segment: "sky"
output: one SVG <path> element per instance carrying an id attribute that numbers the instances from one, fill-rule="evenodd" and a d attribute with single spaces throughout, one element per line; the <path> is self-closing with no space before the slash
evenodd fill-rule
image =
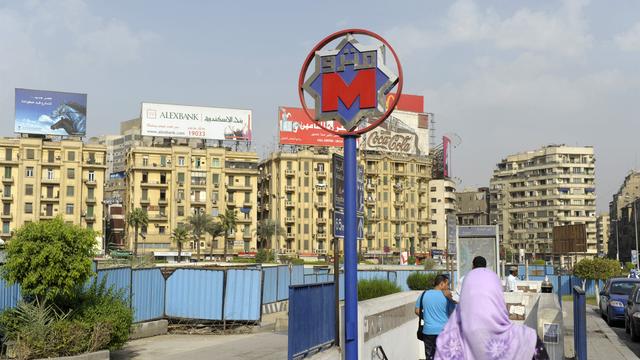
<path id="1" fill-rule="evenodd" d="M 88 93 L 87 135 L 117 134 L 120 121 L 138 117 L 142 101 L 253 109 L 255 146 L 260 155 L 274 148 L 277 138 L 277 109 L 279 105 L 298 106 L 297 75 L 308 52 L 322 37 L 343 28 L 365 28 L 381 34 L 396 48 L 404 70 L 404 92 L 425 96 L 425 110 L 435 114 L 437 137 L 454 133 L 462 140 L 453 151 L 452 172 L 460 187 L 487 186 L 495 164 L 508 155 L 550 144 L 589 145 L 596 150 L 597 211 L 608 211 L 608 203 L 630 170 L 638 168 L 640 122 L 635 108 L 640 102 L 640 2 L 632 0 L 606 1 L 424 1 L 220 1 L 112 0 L 107 2 L 78 0 L 36 1 L 0 1 L 0 136 L 13 136 L 14 96 L 15 87 Z"/>

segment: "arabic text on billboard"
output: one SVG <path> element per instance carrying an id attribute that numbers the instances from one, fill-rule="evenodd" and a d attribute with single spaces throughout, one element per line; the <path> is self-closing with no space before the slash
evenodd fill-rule
<path id="1" fill-rule="evenodd" d="M 142 125 L 142 135 L 147 136 L 193 138 L 220 140 L 251 140 L 251 122 L 252 114 L 251 110 L 232 109 L 151 103 L 142 103 L 141 121 Z"/>
<path id="2" fill-rule="evenodd" d="M 87 94 L 71 93 L 15 88 L 15 123 L 14 132 L 47 135 L 77 135 L 82 136 L 86 134 L 86 120 Z"/>
<path id="3" fill-rule="evenodd" d="M 280 107 L 278 112 L 280 144 L 291 145 L 328 146 L 343 147 L 343 142 L 342 138 L 327 131 L 321 128 L 310 120 L 308 118 L 303 109 L 291 107 Z M 325 126 L 330 127 L 334 125 L 341 127 L 336 121 L 334 124 L 325 124 Z M 313 115 L 312 109 L 310 114 Z"/>

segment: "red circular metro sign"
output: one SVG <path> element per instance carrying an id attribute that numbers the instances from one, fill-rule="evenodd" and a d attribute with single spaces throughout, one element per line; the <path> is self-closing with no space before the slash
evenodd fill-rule
<path id="1" fill-rule="evenodd" d="M 403 80 L 402 69 L 397 54 L 387 41 L 376 33 L 361 29 L 346 29 L 327 36 L 314 47 L 305 60 L 299 76 L 299 95 L 302 106 L 307 116 L 319 126 L 336 135 L 358 135 L 371 130 L 386 120 L 397 105 L 402 93 Z M 385 49 L 389 49 L 395 60 L 398 74 L 396 74 L 385 65 Z M 357 41 L 354 35 L 372 38 L 380 42 L 381 46 L 366 46 Z M 309 109 L 305 99 L 305 93 L 312 97 L 316 103 L 314 109 Z M 323 49 L 335 39 L 341 39 L 335 49 Z M 396 94 L 391 101 L 387 101 L 387 94 L 396 87 Z M 307 78 L 305 77 L 313 61 L 315 71 Z"/>

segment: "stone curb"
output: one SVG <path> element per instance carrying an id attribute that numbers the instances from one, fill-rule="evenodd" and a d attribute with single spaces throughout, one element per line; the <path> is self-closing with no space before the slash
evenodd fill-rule
<path id="1" fill-rule="evenodd" d="M 600 316 L 600 314 L 596 311 L 596 307 L 592 306 L 587 306 L 587 311 L 594 311 L 597 315 L 594 320 L 598 328 L 607 338 L 614 346 L 616 349 L 624 359 L 633 360 L 637 360 L 638 358 L 619 338 L 616 334 L 606 323 Z"/>
<path id="2" fill-rule="evenodd" d="M 89 353 L 82 354 L 74 356 L 40 359 L 39 360 L 110 360 L 110 353 L 108 349 L 100 351 Z"/>

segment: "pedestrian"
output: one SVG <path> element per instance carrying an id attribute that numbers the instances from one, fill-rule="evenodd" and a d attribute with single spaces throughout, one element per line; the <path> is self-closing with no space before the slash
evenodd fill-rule
<path id="1" fill-rule="evenodd" d="M 506 291 L 509 292 L 513 292 L 517 291 L 517 282 L 518 278 L 517 277 L 517 273 L 518 271 L 516 267 L 512 266 L 509 270 L 509 274 L 506 280 Z"/>
<path id="2" fill-rule="evenodd" d="M 443 329 L 448 320 L 448 307 L 451 301 L 452 295 L 449 289 L 449 278 L 445 275 L 441 274 L 436 276 L 434 283 L 434 288 L 430 290 L 425 290 L 417 300 L 415 310 L 416 315 L 422 318 L 424 324 L 422 328 L 422 340 L 424 343 L 426 360 L 433 360 L 436 349 L 436 340 L 438 336 Z"/>
<path id="3" fill-rule="evenodd" d="M 486 260 L 484 257 L 480 256 L 476 256 L 472 261 L 472 270 L 478 268 L 486 268 L 487 264 Z M 459 279 L 454 292 L 453 295 L 453 300 L 457 303 L 459 303 L 460 298 L 460 294 L 462 287 L 464 276 L 463 276 L 459 278 Z"/>
<path id="4" fill-rule="evenodd" d="M 628 277 L 629 278 L 635 279 L 639 278 L 638 275 L 637 270 L 635 269 L 631 269 L 629 274 Z"/>
<path id="5" fill-rule="evenodd" d="M 468 273 L 461 294 L 463 300 L 451 316 L 442 332 L 437 339 L 437 351 L 434 359 L 443 360 L 492 360 L 496 359 L 505 360 L 520 360 L 524 359 L 545 360 L 549 358 L 543 343 L 538 337 L 535 330 L 524 325 L 515 324 L 510 321 L 499 277 L 491 269 L 477 268 Z"/>

